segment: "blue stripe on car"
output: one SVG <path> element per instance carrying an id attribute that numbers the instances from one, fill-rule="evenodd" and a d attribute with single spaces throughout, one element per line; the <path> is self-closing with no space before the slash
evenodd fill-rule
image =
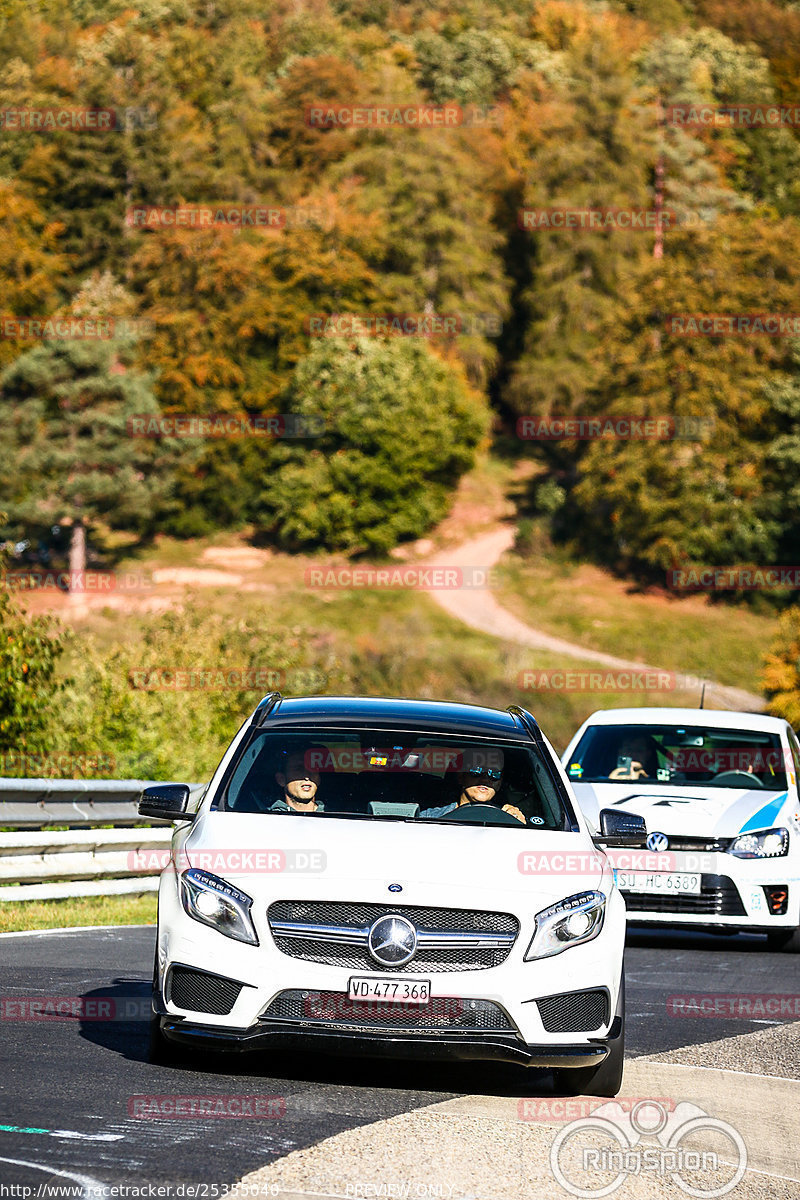
<path id="1" fill-rule="evenodd" d="M 742 827 L 740 832 L 744 833 L 751 830 L 768 828 L 773 824 L 788 796 L 788 792 L 784 792 L 773 799 L 756 812 L 750 818 Z"/>

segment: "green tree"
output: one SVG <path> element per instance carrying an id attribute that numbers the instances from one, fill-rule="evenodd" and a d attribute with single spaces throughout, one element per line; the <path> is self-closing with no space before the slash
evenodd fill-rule
<path id="1" fill-rule="evenodd" d="M 86 530 L 99 522 L 144 532 L 168 490 L 169 481 L 163 472 L 165 461 L 155 440 L 137 437 L 133 419 L 159 415 L 151 376 L 134 369 L 137 335 L 129 331 L 118 336 L 94 340 L 50 339 L 17 359 L 0 377 L 0 489 L 11 528 L 17 530 L 34 525 L 71 524 L 70 571 L 84 570 Z"/>
<path id="2" fill-rule="evenodd" d="M 488 413 L 482 400 L 468 386 L 459 368 L 444 362 L 423 345 L 409 341 L 369 341 L 361 338 L 347 347 L 323 340 L 299 363 L 286 397 L 285 411 L 325 424 L 323 432 L 302 447 L 285 443 L 275 448 L 276 465 L 263 492 L 257 517 L 259 523 L 279 544 L 291 549 L 320 548 L 385 553 L 401 540 L 419 536 L 444 515 L 456 481 L 473 463 L 475 450 L 487 429 Z"/>
<path id="3" fill-rule="evenodd" d="M 653 249 L 653 234 L 637 230 L 536 229 L 528 233 L 529 280 L 518 297 L 518 316 L 525 326 L 520 354 L 508 368 L 510 376 L 502 398 L 514 413 L 583 413 L 611 343 L 618 337 L 621 321 L 636 296 L 642 272 Z M 588 25 L 567 48 L 564 58 L 570 83 L 549 96 L 546 131 L 534 146 L 526 174 L 523 202 L 526 209 L 645 209 L 652 208 L 653 118 L 642 109 L 630 63 L 616 29 L 617 18 L 609 14 L 594 22 L 576 6 Z"/>
<path id="4" fill-rule="evenodd" d="M 763 336 L 685 336 L 668 330 L 667 317 L 685 318 L 689 314 L 791 313 L 800 280 L 790 251 L 796 237 L 795 222 L 728 216 L 709 229 L 679 234 L 662 264 L 653 263 L 638 305 L 629 313 L 594 398 L 595 411 L 675 419 L 678 436 L 666 440 L 632 441 L 614 440 L 590 443 L 579 464 L 577 481 L 556 524 L 593 558 L 650 576 L 673 566 L 776 562 L 782 526 L 764 475 L 765 458 L 779 430 L 764 381 L 787 365 L 788 351 L 785 340 Z M 781 508 L 784 522 L 788 517 L 788 505 Z"/>
<path id="5" fill-rule="evenodd" d="M 470 29 L 459 33 L 451 41 L 430 31 L 422 32 L 414 41 L 418 64 L 418 77 L 420 82 L 437 104 L 448 103 L 491 105 L 509 85 L 515 64 L 508 38 L 486 30 Z"/>
<path id="6" fill-rule="evenodd" d="M 764 382 L 764 395 L 768 408 L 766 427 L 774 431 L 775 437 L 766 445 L 762 473 L 763 498 L 762 505 L 764 516 L 777 524 L 777 561 L 793 565 L 800 560 L 800 459 L 800 340 L 791 344 L 787 370 L 772 372 Z"/>
<path id="7" fill-rule="evenodd" d="M 508 285 L 500 252 L 505 238 L 495 229 L 491 185 L 491 154 L 486 151 L 493 134 L 471 132 L 394 130 L 384 139 L 355 150 L 337 165 L 331 176 L 343 184 L 354 178 L 358 184 L 351 205 L 354 217 L 365 225 L 358 249 L 378 277 L 385 305 L 392 312 L 454 314 L 462 331 L 454 345 L 473 385 L 484 389 L 498 362 L 494 341 L 508 312 Z"/>

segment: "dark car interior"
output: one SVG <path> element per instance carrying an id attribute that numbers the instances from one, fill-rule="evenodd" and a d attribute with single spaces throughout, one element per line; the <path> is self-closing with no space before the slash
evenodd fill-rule
<path id="1" fill-rule="evenodd" d="M 512 745 L 502 748 L 454 743 L 454 738 L 435 746 L 428 737 L 423 744 L 405 734 L 402 744 L 391 734 L 365 740 L 356 735 L 326 739 L 258 733 L 244 749 L 217 807 L 237 813 L 268 813 L 284 796 L 275 776 L 286 773 L 288 760 L 301 760 L 318 783 L 317 798 L 324 806 L 324 816 L 342 815 L 394 819 L 415 819 L 426 811 L 457 803 L 466 783 L 484 783 L 488 775 L 501 786 L 485 809 L 513 805 L 525 815 L 527 824 L 540 828 L 560 829 L 569 828 L 557 794 L 541 763 L 530 760 L 536 749 Z M 469 813 L 463 805 L 454 820 L 490 820 L 481 803 L 477 813 Z M 492 824 L 521 823 L 504 812 Z"/>

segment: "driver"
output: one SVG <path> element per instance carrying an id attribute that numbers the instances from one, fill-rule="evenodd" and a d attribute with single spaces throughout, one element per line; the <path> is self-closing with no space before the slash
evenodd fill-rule
<path id="1" fill-rule="evenodd" d="M 489 767 L 476 764 L 460 772 L 457 777 L 460 793 L 457 801 L 441 807 L 427 809 L 420 814 L 420 818 L 438 818 L 448 815 L 461 806 L 493 802 L 502 785 L 502 769 Z M 520 808 L 506 803 L 501 809 L 526 825 L 526 819 Z"/>
<path id="2" fill-rule="evenodd" d="M 284 771 L 278 771 L 274 777 L 284 796 L 270 806 L 270 811 L 307 813 L 324 811 L 324 804 L 317 799 L 320 776 L 318 771 L 306 766 L 306 756 L 301 752 L 293 752 L 287 758 Z"/>
<path id="3" fill-rule="evenodd" d="M 642 778 L 655 778 L 658 765 L 658 758 L 656 744 L 651 735 L 633 733 L 626 736 L 621 742 L 618 753 L 620 758 L 624 757 L 631 759 L 630 767 L 617 766 L 608 775 L 609 780 L 636 780 Z"/>

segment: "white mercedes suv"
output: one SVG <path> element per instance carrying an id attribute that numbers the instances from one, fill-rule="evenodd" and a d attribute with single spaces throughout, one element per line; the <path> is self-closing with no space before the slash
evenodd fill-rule
<path id="1" fill-rule="evenodd" d="M 343 697 L 283 698 L 274 693 L 265 698 L 238 732 L 194 812 L 188 811 L 189 789 L 181 783 L 149 787 L 139 803 L 142 816 L 177 822 L 170 860 L 160 881 L 150 1054 L 162 1063 L 188 1049 L 296 1049 L 361 1055 L 497 1060 L 552 1069 L 562 1091 L 611 1096 L 620 1090 L 623 1063 L 625 907 L 603 846 L 644 845 L 644 820 L 619 812 L 602 815 L 593 836 L 556 756 L 531 714 L 515 706 L 504 711 L 451 703 Z"/>

